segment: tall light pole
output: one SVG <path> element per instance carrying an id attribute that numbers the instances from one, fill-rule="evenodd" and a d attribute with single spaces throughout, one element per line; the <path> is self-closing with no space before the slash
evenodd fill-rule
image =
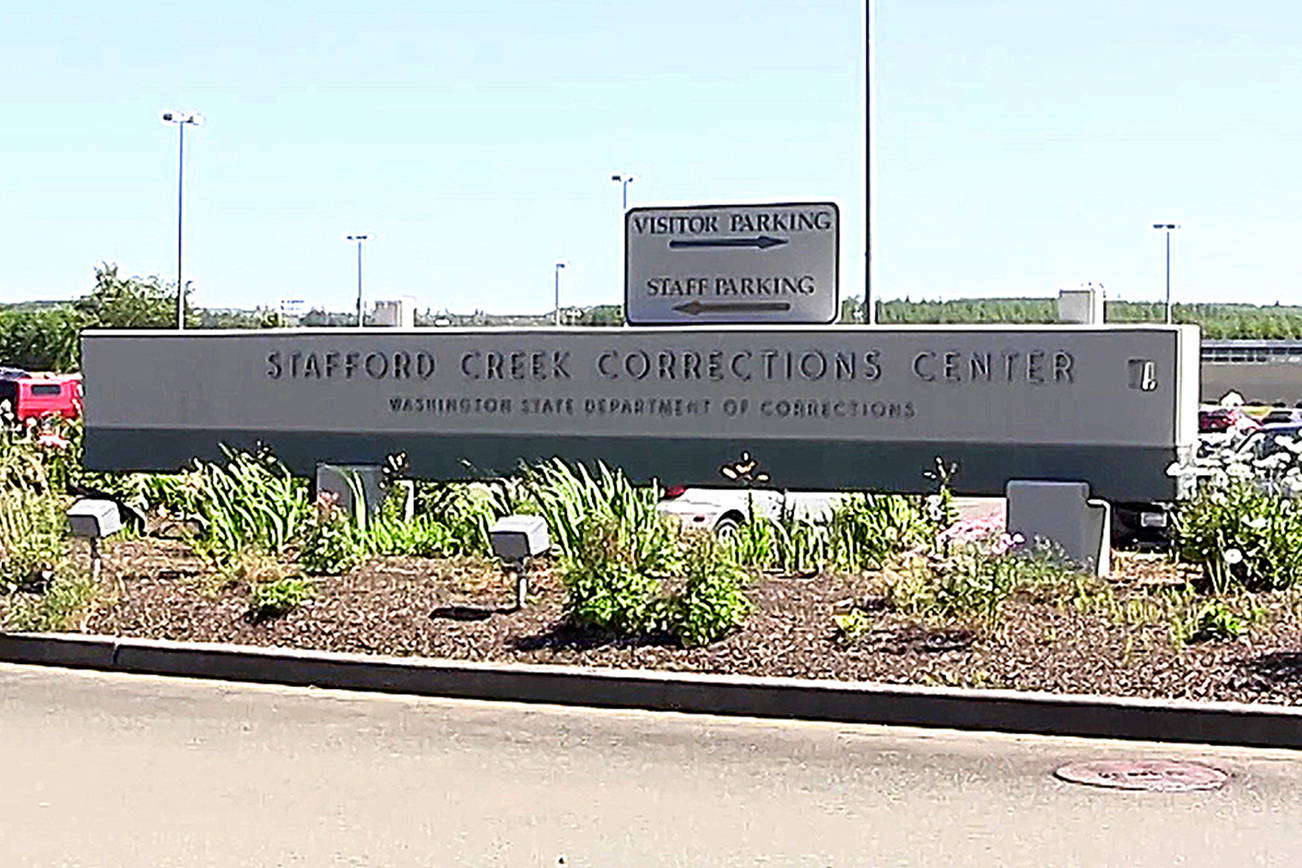
<path id="1" fill-rule="evenodd" d="M 559 290 L 559 276 L 561 269 L 565 268 L 565 264 L 559 262 L 555 264 L 554 271 L 555 304 L 554 311 L 554 325 L 559 327 L 560 323 Z"/>
<path id="2" fill-rule="evenodd" d="M 362 243 L 368 239 L 369 235 L 349 235 L 345 237 L 350 242 L 355 241 L 357 245 L 357 300 L 356 304 L 357 314 L 357 327 L 363 327 L 364 323 L 363 314 L 362 275 Z"/>
<path id="3" fill-rule="evenodd" d="M 865 9 L 865 94 L 866 102 L 865 125 L 865 245 L 866 249 L 863 322 L 874 325 L 877 321 L 873 287 L 876 268 L 872 247 L 872 230 L 875 214 L 873 189 L 875 177 L 874 147 L 876 112 L 874 87 L 875 83 L 875 0 L 866 0 Z"/>
<path id="4" fill-rule="evenodd" d="M 634 181 L 634 177 L 630 175 L 626 176 L 618 174 L 611 175 L 612 182 L 620 183 L 622 187 L 622 206 L 624 211 L 627 211 L 627 186 Z"/>
<path id="5" fill-rule="evenodd" d="M 192 112 L 171 111 L 162 113 L 161 118 L 163 122 L 176 124 L 178 131 L 178 176 L 177 219 L 177 330 L 184 330 L 186 308 L 182 266 L 182 231 L 184 144 L 184 130 L 187 125 L 200 125 L 203 121 L 202 115 Z"/>
<path id="6" fill-rule="evenodd" d="M 1165 322 L 1169 325 L 1172 321 L 1172 310 L 1170 280 L 1170 250 L 1171 232 L 1180 228 L 1179 224 L 1163 223 L 1153 224 L 1154 229 L 1165 231 L 1165 288 L 1166 292 L 1165 305 Z"/>

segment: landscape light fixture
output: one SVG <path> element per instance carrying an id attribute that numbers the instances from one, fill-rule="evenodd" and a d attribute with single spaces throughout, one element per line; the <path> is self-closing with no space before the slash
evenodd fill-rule
<path id="1" fill-rule="evenodd" d="M 545 520 L 536 515 L 508 515 L 497 520 L 492 526 L 489 533 L 492 550 L 501 561 L 505 572 L 516 577 L 516 611 L 523 609 L 527 596 L 527 576 L 531 560 L 550 551 L 550 543 Z"/>
<path id="2" fill-rule="evenodd" d="M 1165 223 L 1154 223 L 1153 229 L 1165 231 L 1165 322 L 1169 325 L 1172 321 L 1172 310 L 1170 280 L 1170 247 L 1171 231 L 1181 228 L 1179 224 Z"/>
<path id="3" fill-rule="evenodd" d="M 161 120 L 165 123 L 176 124 L 178 129 L 178 173 L 177 238 L 177 330 L 184 329 L 186 306 L 182 267 L 182 230 L 184 143 L 184 130 L 187 125 L 200 126 L 204 120 L 201 114 L 193 112 L 169 111 L 161 114 Z"/>
<path id="4" fill-rule="evenodd" d="M 566 267 L 564 263 L 558 262 L 554 268 L 554 296 L 555 300 L 554 311 L 554 325 L 557 326 L 561 325 L 560 318 L 559 295 L 559 276 L 560 270 Z"/>
<path id="5" fill-rule="evenodd" d="M 618 174 L 611 175 L 612 182 L 620 183 L 622 188 L 622 202 L 623 210 L 627 211 L 627 186 L 634 181 L 634 176 L 625 176 Z"/>
<path id="6" fill-rule="evenodd" d="M 357 316 L 357 325 L 359 328 L 364 326 L 363 315 L 362 272 L 362 243 L 367 240 L 369 236 L 364 234 L 359 235 L 349 235 L 345 238 L 351 242 L 356 242 L 357 246 L 357 300 L 356 304 Z"/>

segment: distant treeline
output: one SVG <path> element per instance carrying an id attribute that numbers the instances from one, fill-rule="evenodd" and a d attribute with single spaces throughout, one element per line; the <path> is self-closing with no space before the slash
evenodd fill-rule
<path id="1" fill-rule="evenodd" d="M 1057 299 L 968 299 L 945 301 L 890 300 L 878 303 L 878 319 L 882 324 L 937 323 L 1051 323 L 1057 321 Z M 1173 322 L 1200 325 L 1204 339 L 1302 339 L 1302 306 L 1227 304 L 1173 304 Z M 1166 312 L 1162 303 L 1110 301 L 1105 303 L 1105 317 L 1107 322 L 1162 322 Z M 852 297 L 843 303 L 842 322 L 862 322 L 862 300 Z"/>
<path id="2" fill-rule="evenodd" d="M 0 365 L 55 371 L 75 370 L 79 363 L 78 334 L 85 328 L 175 328 L 176 287 L 156 277 L 121 277 L 116 265 L 105 264 L 95 271 L 95 284 L 88 294 L 70 303 L 31 302 L 0 306 Z M 965 323 L 1037 324 L 1057 321 L 1057 300 L 1050 298 L 992 298 L 939 301 L 890 300 L 878 303 L 878 319 L 882 324 Z M 1302 306 L 1227 304 L 1174 305 L 1173 321 L 1200 325 L 1205 339 L 1302 339 Z M 273 311 L 215 311 L 190 308 L 187 327 L 220 328 L 263 328 L 281 325 L 280 317 Z M 1163 304 L 1114 301 L 1105 303 L 1107 322 L 1161 322 L 1165 316 Z M 616 304 L 586 308 L 573 322 L 580 325 L 620 326 L 623 322 L 622 308 Z M 313 310 L 299 321 L 308 326 L 353 325 L 356 313 Z M 843 299 L 841 322 L 863 322 L 862 298 Z M 432 325 L 431 317 L 418 317 L 418 325 Z M 485 323 L 502 319 L 484 314 Z"/>

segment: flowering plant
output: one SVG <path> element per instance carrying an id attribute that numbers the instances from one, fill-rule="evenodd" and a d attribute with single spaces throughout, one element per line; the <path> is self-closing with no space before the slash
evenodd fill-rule
<path id="1" fill-rule="evenodd" d="M 1291 586 L 1302 577 L 1302 441 L 1287 431 L 1264 430 L 1238 444 L 1214 442 L 1204 453 L 1173 464 L 1167 471 L 1195 490 L 1194 498 L 1182 504 L 1176 515 L 1175 534 L 1177 553 L 1184 559 L 1201 567 L 1205 577 L 1218 590 L 1233 582 L 1251 588 Z"/>

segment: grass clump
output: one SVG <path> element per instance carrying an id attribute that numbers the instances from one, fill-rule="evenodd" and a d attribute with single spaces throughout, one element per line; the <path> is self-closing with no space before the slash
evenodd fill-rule
<path id="1" fill-rule="evenodd" d="M 245 549 L 253 547 L 273 555 L 280 555 L 299 539 L 312 515 L 305 480 L 297 479 L 269 452 L 233 452 L 225 449 L 226 463 L 195 462 L 195 468 L 179 480 L 180 491 L 172 491 L 169 496 L 179 501 L 178 509 L 201 519 L 202 533 L 191 539 L 191 546 L 199 556 L 218 566 L 223 566 Z"/>
<path id="2" fill-rule="evenodd" d="M 878 569 L 906 550 L 929 546 L 935 531 L 935 522 L 930 518 L 923 499 L 917 496 L 860 494 L 844 495 L 824 520 L 796 519 L 788 515 L 776 518 L 753 515 L 738 527 L 727 542 L 734 560 L 746 568 L 763 570 L 777 568 L 788 574 L 814 575 L 826 569 L 855 573 Z"/>
<path id="3" fill-rule="evenodd" d="M 879 569 L 893 557 L 913 547 L 930 545 L 937 528 L 929 516 L 923 499 L 915 496 L 897 495 L 853 494 L 842 499 L 832 512 L 828 525 L 828 544 L 827 561 L 834 569 L 851 572 Z"/>
<path id="4" fill-rule="evenodd" d="M 1005 537 L 952 544 L 946 554 L 914 559 L 888 587 L 888 598 L 897 610 L 927 620 L 971 622 L 988 630 L 997 629 L 1007 602 L 1018 593 L 1051 594 L 1071 593 L 1089 580 L 1088 576 L 1047 546 L 1034 546 L 1013 550 L 1011 538 Z"/>
<path id="5" fill-rule="evenodd" d="M 314 582 L 301 576 L 283 576 L 279 578 L 254 582 L 250 587 L 248 610 L 251 617 L 256 621 L 260 621 L 282 616 L 296 609 L 316 594 L 316 586 Z"/>
<path id="6" fill-rule="evenodd" d="M 61 574 L 55 577 L 44 591 L 36 595 L 18 594 L 12 598 L 4 625 L 6 630 L 18 632 L 60 632 L 72 630 L 80 630 L 89 614 L 95 598 L 95 586 L 89 577 Z"/>

